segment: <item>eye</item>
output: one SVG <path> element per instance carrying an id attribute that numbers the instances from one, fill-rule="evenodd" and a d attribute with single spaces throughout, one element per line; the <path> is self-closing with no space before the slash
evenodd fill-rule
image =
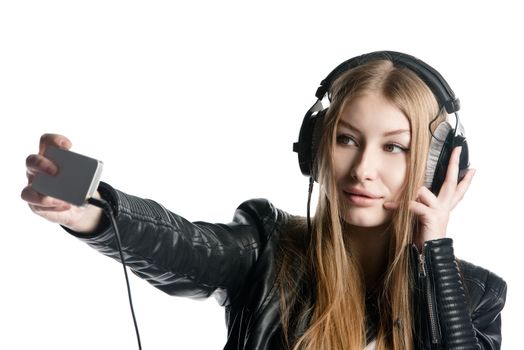
<path id="1" fill-rule="evenodd" d="M 358 144 L 355 139 L 351 136 L 347 135 L 338 135 L 336 139 L 337 143 L 340 144 L 344 145 L 353 146 L 353 145 L 357 146 Z"/>
<path id="2" fill-rule="evenodd" d="M 386 144 L 384 148 L 386 152 L 393 153 L 397 153 L 406 152 L 407 150 L 407 148 L 405 148 L 399 145 L 395 144 Z"/>

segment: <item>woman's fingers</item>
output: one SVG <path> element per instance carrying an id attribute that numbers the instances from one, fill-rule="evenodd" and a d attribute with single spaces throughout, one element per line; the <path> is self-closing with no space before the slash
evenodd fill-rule
<path id="1" fill-rule="evenodd" d="M 71 141 L 66 137 L 62 135 L 58 134 L 46 133 L 41 136 L 39 144 L 39 155 L 43 155 L 45 151 L 47 146 L 52 146 L 60 148 L 69 149 L 72 147 Z"/>
<path id="2" fill-rule="evenodd" d="M 399 203 L 397 202 L 384 202 L 383 204 L 384 208 L 390 210 L 394 210 L 398 209 Z"/>
<path id="3" fill-rule="evenodd" d="M 410 210 L 418 216 L 428 216 L 431 214 L 431 210 L 428 206 L 423 203 L 416 201 L 411 201 L 409 206 Z"/>
<path id="4" fill-rule="evenodd" d="M 428 224 L 433 221 L 436 228 L 435 232 L 445 231 L 449 214 L 463 198 L 472 180 L 475 170 L 469 169 L 463 179 L 458 184 L 457 182 L 459 171 L 459 166 L 461 147 L 458 147 L 453 150 L 450 160 L 445 181 L 437 198 L 429 189 L 424 186 L 420 187 L 417 192 L 417 199 L 411 202 L 409 207 L 412 212 L 420 217 L 424 217 L 424 221 Z M 385 202 L 383 206 L 386 209 L 393 210 L 398 209 L 400 203 L 396 202 Z"/>
<path id="5" fill-rule="evenodd" d="M 21 194 L 21 198 L 29 204 L 34 206 L 38 206 L 40 208 L 54 208 L 58 207 L 69 208 L 72 206 L 70 204 L 64 201 L 58 199 L 43 195 L 34 190 L 29 184 L 22 190 Z"/>
<path id="6" fill-rule="evenodd" d="M 37 173 L 42 172 L 46 173 L 50 175 L 56 175 L 58 171 L 58 167 L 50 160 L 41 155 L 37 154 L 30 154 L 26 159 L 26 164 L 27 172 L 33 175 Z"/>
<path id="7" fill-rule="evenodd" d="M 445 180 L 438 196 L 439 200 L 441 199 L 448 203 L 450 210 L 454 209 L 457 204 L 462 200 L 472 180 L 475 170 L 473 169 L 469 169 L 463 179 L 459 182 L 458 182 L 460 155 L 462 147 L 455 147 L 451 156 Z"/>
<path id="8" fill-rule="evenodd" d="M 450 202 L 454 195 L 457 185 L 459 170 L 460 152 L 461 154 L 462 147 L 455 147 L 452 152 L 446 174 L 446 177 L 438 195 L 438 197 L 443 199 Z"/>
<path id="9" fill-rule="evenodd" d="M 436 196 L 427 188 L 423 186 L 418 189 L 416 201 L 425 206 L 434 208 L 439 206 L 438 200 Z M 387 209 L 397 209 L 400 203 L 396 202 L 385 202 L 383 206 Z"/>
<path id="10" fill-rule="evenodd" d="M 58 173 L 58 168 L 53 162 L 41 155 L 36 154 L 32 154 L 26 158 L 26 175 L 28 182 L 28 184 L 32 184 L 35 176 L 39 173 L 45 173 L 53 176 Z"/>
<path id="11" fill-rule="evenodd" d="M 420 224 L 419 231 L 414 239 L 421 243 L 429 240 L 442 238 L 446 236 L 447 225 L 449 220 L 450 211 L 460 202 L 468 188 L 472 180 L 473 175 L 475 171 L 472 169 L 468 171 L 460 183 L 457 184 L 457 180 L 459 171 L 459 164 L 460 148 L 455 148 L 452 154 L 445 181 L 437 198 L 427 187 L 423 186 L 418 189 L 416 200 L 412 200 L 409 204 L 409 210 L 417 216 Z M 384 208 L 390 210 L 399 208 L 399 202 L 384 202 Z"/>
<path id="12" fill-rule="evenodd" d="M 472 179 L 476 171 L 475 169 L 469 169 L 464 177 L 459 183 L 456 188 L 455 194 L 452 201 L 451 205 L 451 209 L 454 209 L 455 207 L 463 198 L 472 181 Z"/>
<path id="13" fill-rule="evenodd" d="M 31 154 L 26 159 L 26 174 L 29 184 L 31 184 L 35 176 L 39 173 L 46 173 L 50 175 L 56 175 L 58 172 L 58 167 L 50 160 L 44 157 L 44 154 L 48 146 L 52 146 L 67 149 L 71 148 L 72 144 L 68 138 L 62 135 L 47 133 L 41 136 L 39 144 L 39 150 L 38 154 Z"/>
<path id="14" fill-rule="evenodd" d="M 61 212 L 69 210 L 71 208 L 69 204 L 69 206 L 56 206 L 54 207 L 40 206 L 33 204 L 29 204 L 29 206 L 32 210 L 33 212 L 41 215 L 47 213 Z"/>
<path id="15" fill-rule="evenodd" d="M 412 211 L 415 215 L 429 217 L 431 214 L 432 208 L 428 207 L 426 204 L 416 201 L 411 201 L 409 204 L 409 210 Z M 397 210 L 399 206 L 399 202 L 385 202 L 383 205 L 385 209 L 390 210 Z"/>
<path id="16" fill-rule="evenodd" d="M 418 191 L 416 200 L 430 207 L 438 207 L 439 205 L 439 201 L 437 197 L 426 187 L 425 186 L 421 186 Z"/>

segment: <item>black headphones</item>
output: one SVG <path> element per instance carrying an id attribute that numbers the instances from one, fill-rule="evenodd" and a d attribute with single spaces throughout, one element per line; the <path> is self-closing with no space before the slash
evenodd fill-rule
<path id="1" fill-rule="evenodd" d="M 459 99 L 455 97 L 454 93 L 442 76 L 433 68 L 417 58 L 403 53 L 391 51 L 376 51 L 352 58 L 338 65 L 320 84 L 315 95 L 318 99 L 312 107 L 306 113 L 300 130 L 298 142 L 293 144 L 293 151 L 298 153 L 299 166 L 303 174 L 318 181 L 315 169 L 315 159 L 318 149 L 318 143 L 321 137 L 323 129 L 323 119 L 328 109 L 323 107 L 322 102 L 324 98 L 330 98 L 329 92 L 333 82 L 345 72 L 358 66 L 374 60 L 390 60 L 394 65 L 408 68 L 424 81 L 434 94 L 441 110 L 444 108 L 448 114 L 455 113 L 456 121 L 454 126 L 447 120 L 438 125 L 432 135 L 426 169 L 425 186 L 437 195 L 444 181 L 452 150 L 456 147 L 463 146 L 460 158 L 458 182 L 463 178 L 469 166 L 469 152 L 463 129 L 458 117 L 458 112 L 460 105 Z"/>

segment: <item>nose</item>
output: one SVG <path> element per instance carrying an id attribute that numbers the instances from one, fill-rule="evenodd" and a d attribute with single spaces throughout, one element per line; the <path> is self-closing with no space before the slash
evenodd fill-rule
<path id="1" fill-rule="evenodd" d="M 352 178 L 358 182 L 371 181 L 377 179 L 379 157 L 372 152 L 369 148 L 365 147 L 359 149 L 359 151 L 354 159 L 351 169 L 350 173 Z"/>

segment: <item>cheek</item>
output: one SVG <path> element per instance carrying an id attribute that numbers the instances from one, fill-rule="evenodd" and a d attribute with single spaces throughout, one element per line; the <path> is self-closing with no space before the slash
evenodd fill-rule
<path id="1" fill-rule="evenodd" d="M 390 189 L 391 193 L 390 193 L 394 198 L 398 198 L 405 184 L 407 176 L 407 162 L 408 161 L 404 160 L 394 164 L 389 170 L 386 177 L 387 181 L 388 188 Z"/>
<path id="2" fill-rule="evenodd" d="M 335 150 L 333 159 L 334 163 L 333 165 L 334 175 L 337 183 L 342 179 L 346 177 L 350 171 L 352 159 L 349 152 L 344 152 L 340 150 Z"/>

